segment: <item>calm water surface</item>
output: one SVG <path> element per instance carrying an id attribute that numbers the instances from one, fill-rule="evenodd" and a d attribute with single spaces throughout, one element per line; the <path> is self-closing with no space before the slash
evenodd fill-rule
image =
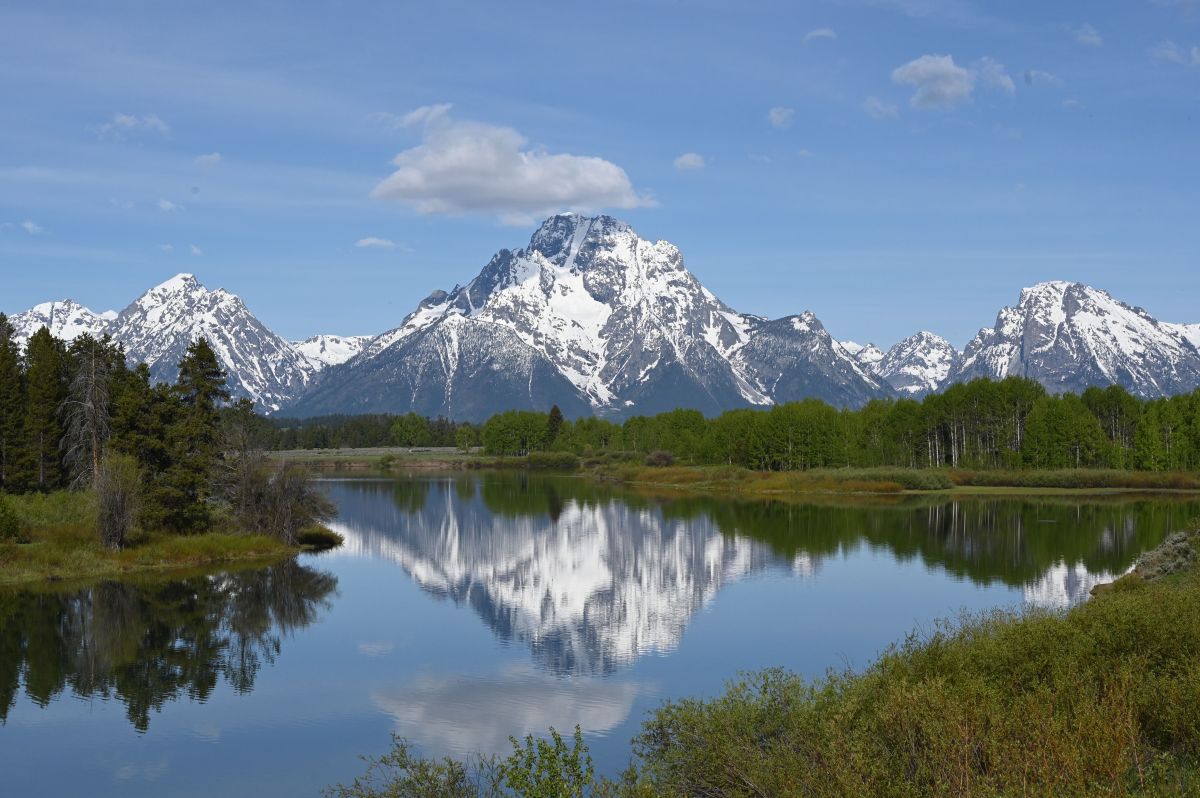
<path id="1" fill-rule="evenodd" d="M 429 754 L 505 751 L 508 735 L 583 726 L 600 768 L 612 771 L 627 763 L 628 743 L 648 711 L 669 696 L 712 694 L 739 671 L 779 665 L 813 676 L 831 667 L 861 667 L 906 632 L 965 610 L 1032 605 L 1063 607 L 1085 598 L 1092 585 L 1128 569 L 1138 554 L 1200 512 L 1200 502 L 1167 498 L 1079 502 L 992 500 L 829 506 L 648 499 L 570 479 L 511 475 L 325 480 L 341 514 L 335 526 L 348 540 L 341 550 L 276 566 L 180 579 L 100 583 L 86 590 L 0 592 L 0 795 L 304 796 L 359 773 L 357 755 L 383 753 L 393 732 L 409 738 Z"/>

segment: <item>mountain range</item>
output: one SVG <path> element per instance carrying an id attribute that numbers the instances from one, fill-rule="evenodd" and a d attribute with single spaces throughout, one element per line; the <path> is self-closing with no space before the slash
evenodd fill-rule
<path id="1" fill-rule="evenodd" d="M 938 335 L 923 330 L 884 351 L 874 345 L 836 340 L 811 311 L 772 320 L 739 312 L 724 304 L 686 268 L 682 253 L 670 242 L 644 240 L 627 224 L 611 217 L 564 214 L 546 219 L 523 249 L 498 251 L 469 283 L 433 292 L 392 329 L 375 336 L 317 335 L 303 341 L 286 341 L 257 319 L 235 293 L 205 288 L 192 274 L 180 274 L 146 292 L 121 312 L 96 313 L 71 300 L 42 304 L 9 318 L 22 341 L 44 325 L 59 338 L 108 334 L 125 347 L 131 361 L 147 363 L 155 380 L 173 380 L 186 346 L 205 336 L 228 373 L 233 395 L 252 399 L 262 411 L 293 416 L 375 412 L 409 412 L 477 421 L 504 409 L 547 409 L 556 403 L 568 416 L 595 414 L 617 418 L 690 406 L 711 415 L 734 407 L 757 407 L 814 397 L 838 406 L 858 407 L 875 398 L 920 397 L 955 383 L 979 377 L 1026 376 L 1057 392 L 1118 383 L 1142 398 L 1185 392 L 1200 388 L 1200 324 L 1164 323 L 1100 290 L 1079 283 L 1045 282 L 1023 290 L 1016 306 L 1002 308 L 993 326 L 981 329 L 962 352 Z"/>

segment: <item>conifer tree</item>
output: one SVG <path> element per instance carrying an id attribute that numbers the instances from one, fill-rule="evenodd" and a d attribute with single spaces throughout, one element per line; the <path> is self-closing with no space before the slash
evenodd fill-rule
<path id="1" fill-rule="evenodd" d="M 73 342 L 68 350 L 71 374 L 64 410 L 66 435 L 63 447 L 72 487 L 81 487 L 89 485 L 99 470 L 104 447 L 111 433 L 111 393 L 113 373 L 119 366 L 114 360 L 123 359 L 123 354 L 113 352 L 110 340 L 98 340 L 85 333 Z"/>
<path id="2" fill-rule="evenodd" d="M 23 379 L 20 348 L 15 340 L 15 330 L 4 314 L 0 314 L 0 492 L 10 491 L 14 489 L 18 472 L 18 461 L 23 445 L 23 418 L 24 412 L 23 389 Z"/>
<path id="3" fill-rule="evenodd" d="M 43 327 L 29 339 L 27 350 L 27 366 L 24 428 L 26 464 L 29 483 L 38 490 L 49 490 L 61 487 L 63 472 L 61 449 L 64 433 L 61 416 L 62 406 L 67 394 L 65 359 L 65 349 L 62 342 L 53 337 L 47 328 Z"/>

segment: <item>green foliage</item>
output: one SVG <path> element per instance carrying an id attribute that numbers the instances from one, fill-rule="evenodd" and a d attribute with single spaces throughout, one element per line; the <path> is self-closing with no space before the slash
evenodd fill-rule
<path id="1" fill-rule="evenodd" d="M 576 471 L 580 466 L 580 458 L 571 452 L 532 452 L 525 458 L 528 468 L 537 470 Z"/>
<path id="2" fill-rule="evenodd" d="M 550 739 L 535 739 L 531 734 L 521 743 L 515 738 L 510 738 L 514 751 L 501 765 L 499 770 L 505 785 L 521 798 L 583 798 L 595 787 L 595 776 L 593 764 L 583 740 L 581 729 L 576 725 L 570 748 L 559 732 L 550 728 Z"/>
<path id="3" fill-rule="evenodd" d="M 25 440 L 25 478 L 29 486 L 40 491 L 52 490 L 64 485 L 64 470 L 60 448 L 65 433 L 60 411 L 67 394 L 66 351 L 62 342 L 52 337 L 44 326 L 29 339 L 27 353 L 25 410 L 23 428 Z"/>
<path id="4" fill-rule="evenodd" d="M 305 548 L 317 551 L 322 551 L 336 548 L 342 545 L 345 541 L 343 536 L 326 527 L 318 525 L 311 525 L 300 530 L 297 536 L 297 544 Z"/>
<path id="5" fill-rule="evenodd" d="M 20 464 L 24 446 L 23 424 L 24 418 L 24 376 L 20 349 L 13 337 L 16 332 L 4 314 L 0 313 L 0 492 L 13 490 L 19 486 Z"/>
<path id="6" fill-rule="evenodd" d="M 0 496 L 0 542 L 27 542 L 23 535 L 20 520 L 3 496 Z"/>
<path id="7" fill-rule="evenodd" d="M 1200 583 L 1193 574 L 1188 581 L 1114 592 L 1066 613 L 992 614 L 938 627 L 932 634 L 911 637 L 862 674 L 835 673 L 813 684 L 778 670 L 735 681 L 718 699 L 672 701 L 656 711 L 634 744 L 646 777 L 659 795 L 835 795 L 924 796 L 1038 794 L 1184 794 L 1199 787 L 1195 767 L 1200 751 L 1200 676 L 1193 663 L 1200 652 Z"/>

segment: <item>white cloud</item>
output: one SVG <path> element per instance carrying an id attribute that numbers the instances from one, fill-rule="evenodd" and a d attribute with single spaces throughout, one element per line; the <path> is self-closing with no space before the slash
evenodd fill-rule
<path id="1" fill-rule="evenodd" d="M 158 199 L 157 206 L 161 211 L 168 212 L 174 212 L 182 209 L 183 207 L 167 199 Z"/>
<path id="2" fill-rule="evenodd" d="M 199 257 L 204 255 L 203 251 L 195 244 L 191 244 L 189 247 L 190 255 L 194 257 Z"/>
<path id="3" fill-rule="evenodd" d="M 1085 23 L 1072 30 L 1075 41 L 1080 44 L 1087 46 L 1098 47 L 1102 46 L 1103 40 L 1097 29 L 1089 23 Z"/>
<path id="4" fill-rule="evenodd" d="M 164 137 L 168 136 L 170 131 L 168 124 L 154 113 L 141 116 L 121 113 L 115 113 L 108 122 L 101 124 L 95 128 L 100 137 L 110 137 L 120 139 L 133 132 L 155 132 Z"/>
<path id="5" fill-rule="evenodd" d="M 159 250 L 163 252 L 168 254 L 173 253 L 174 249 L 173 244 L 165 243 L 158 246 Z"/>
<path id="6" fill-rule="evenodd" d="M 797 155 L 802 158 L 808 158 L 813 156 L 813 152 L 808 149 L 801 149 L 797 151 Z"/>
<path id="7" fill-rule="evenodd" d="M 30 220 L 25 220 L 18 225 L 29 235 L 38 235 L 44 232 L 44 228 L 38 224 Z"/>
<path id="8" fill-rule="evenodd" d="M 395 243 L 387 239 L 376 237 L 365 237 L 355 242 L 355 247 L 360 248 L 378 248 L 391 249 L 395 247 Z"/>
<path id="9" fill-rule="evenodd" d="M 1045 84 L 1056 86 L 1062 86 L 1064 82 L 1061 78 L 1051 73 L 1045 71 L 1033 69 L 1027 69 L 1024 73 L 1023 78 L 1026 85 Z"/>
<path id="10" fill-rule="evenodd" d="M 213 168 L 219 165 L 223 159 L 219 152 L 212 153 L 204 154 L 196 157 L 193 162 L 196 166 L 203 168 Z"/>
<path id="11" fill-rule="evenodd" d="M 910 99 L 910 106 L 921 109 L 948 109 L 969 100 L 974 87 L 974 76 L 970 71 L 955 64 L 951 55 L 924 55 L 893 70 L 891 75 L 892 81 L 898 84 L 915 86 L 916 90 Z"/>
<path id="12" fill-rule="evenodd" d="M 703 169 L 707 165 L 704 157 L 698 153 L 692 152 L 687 152 L 677 157 L 673 162 L 676 169 L 682 171 L 687 171 Z"/>
<path id="13" fill-rule="evenodd" d="M 771 126 L 777 129 L 784 129 L 791 126 L 795 112 L 792 108 L 780 106 L 770 108 L 767 115 L 767 120 Z"/>
<path id="14" fill-rule="evenodd" d="M 397 129 L 426 124 L 447 116 L 454 106 L 449 103 L 441 103 L 419 107 L 405 114 L 397 114 L 389 112 L 376 112 L 368 115 L 369 120 L 380 123 L 387 127 Z"/>
<path id="15" fill-rule="evenodd" d="M 1154 58 L 1165 61 L 1185 65 L 1200 66 L 1200 47 L 1193 47 L 1188 51 L 1181 47 L 1173 41 L 1167 40 L 1157 44 L 1150 49 L 1150 53 Z"/>
<path id="16" fill-rule="evenodd" d="M 896 105 L 886 102 L 875 96 L 870 96 L 863 102 L 862 107 L 865 113 L 874 118 L 879 119 L 895 118 L 899 116 L 899 111 Z"/>
<path id="17" fill-rule="evenodd" d="M 802 44 L 806 44 L 816 39 L 838 39 L 836 32 L 829 28 L 818 28 L 808 32 L 802 39 Z"/>
<path id="18" fill-rule="evenodd" d="M 1069 98 L 1062 101 L 1062 106 L 1065 108 L 1074 110 L 1083 108 L 1083 104 L 1075 98 Z"/>
<path id="19" fill-rule="evenodd" d="M 423 124 L 423 143 L 399 153 L 392 161 L 397 170 L 378 184 L 370 195 L 374 198 L 408 203 L 420 214 L 494 213 L 507 218 L 548 214 L 556 211 L 643 207 L 657 204 L 649 197 L 636 194 L 624 169 L 599 157 L 552 153 L 537 147 L 529 147 L 527 139 L 512 128 L 449 118 L 447 106 L 427 106 L 405 115 L 406 124 Z"/>
<path id="20" fill-rule="evenodd" d="M 985 87 L 996 89 L 1011 94 L 1015 94 L 1015 83 L 1007 73 L 1004 65 L 989 57 L 985 56 L 976 62 L 974 70 Z"/>

